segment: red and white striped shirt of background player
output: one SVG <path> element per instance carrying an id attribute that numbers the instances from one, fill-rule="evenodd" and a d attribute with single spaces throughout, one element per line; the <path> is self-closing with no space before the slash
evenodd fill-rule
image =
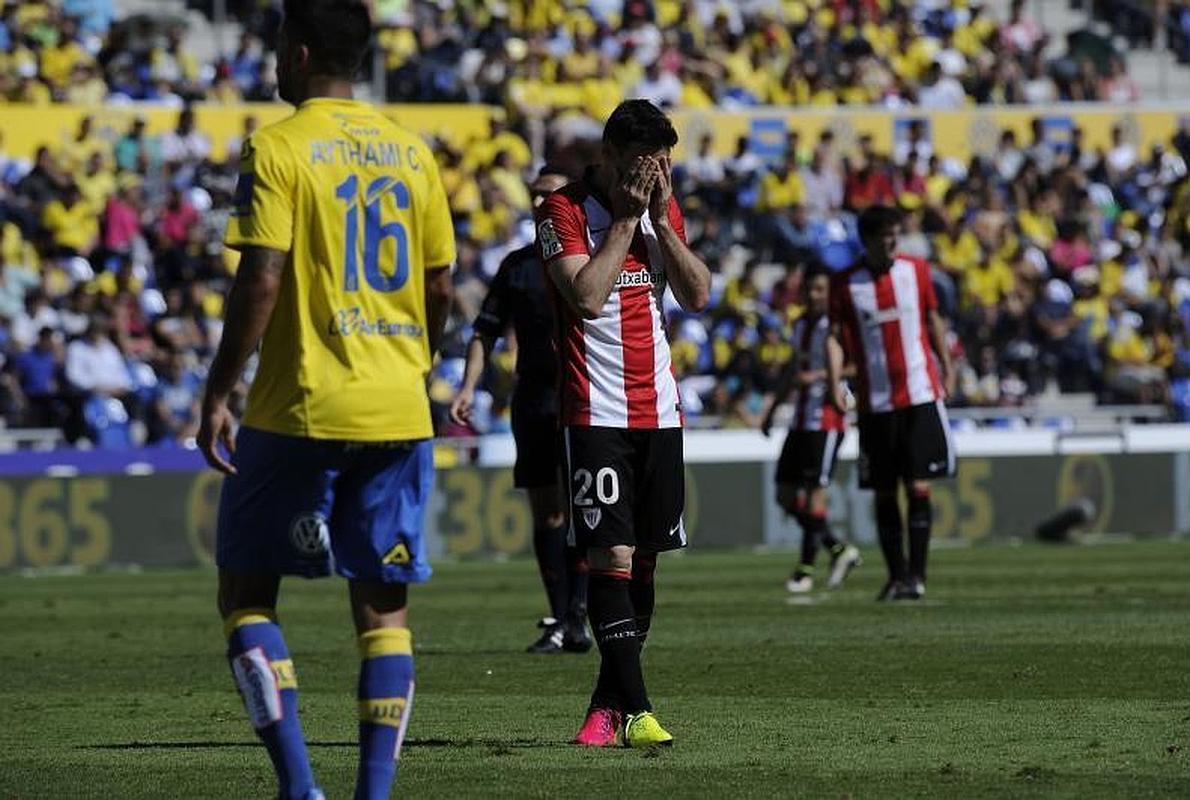
<path id="1" fill-rule="evenodd" d="M 562 425 L 642 429 L 678 428 L 684 422 L 661 310 L 661 299 L 666 286 L 664 257 L 648 212 L 644 212 L 616 283 L 597 319 L 584 319 L 568 306 L 551 279 L 547 280 L 555 306 L 560 360 L 560 419 Z M 548 196 L 538 213 L 538 244 L 546 271 L 558 259 L 579 255 L 595 256 L 612 223 L 611 212 L 585 180 L 568 185 Z M 685 242 L 684 221 L 676 199 L 670 199 L 669 219 L 674 231 Z"/>
<path id="2" fill-rule="evenodd" d="M 938 307 L 928 264 L 920 259 L 898 255 L 887 273 L 874 273 L 862 262 L 832 277 L 830 297 L 830 319 L 842 328 L 842 345 L 850 361 L 856 365 L 857 404 L 860 413 L 879 413 L 939 401 L 943 394 L 938 365 L 929 340 L 930 313 Z"/>
<path id="3" fill-rule="evenodd" d="M 802 431 L 821 431 L 842 433 L 846 426 L 845 417 L 830 400 L 827 379 L 823 378 L 809 386 L 796 389 L 790 401 L 794 411 L 789 430 Z M 792 333 L 792 341 L 799 371 L 820 371 L 825 374 L 827 367 L 827 355 L 826 342 L 830 332 L 830 323 L 828 315 L 824 314 L 814 320 L 805 315 L 795 322 Z"/>

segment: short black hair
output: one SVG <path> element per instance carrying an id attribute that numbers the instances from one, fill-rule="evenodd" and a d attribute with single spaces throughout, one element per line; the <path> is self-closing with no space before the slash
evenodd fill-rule
<path id="1" fill-rule="evenodd" d="M 873 205 L 861 212 L 858 219 L 858 234 L 862 240 L 878 235 L 887 229 L 901 224 L 903 220 L 903 213 L 898 208 L 884 205 Z"/>
<path id="2" fill-rule="evenodd" d="M 292 37 L 309 48 L 312 61 L 318 71 L 335 77 L 354 78 L 359 71 L 370 46 L 372 35 L 370 11 L 362 0 L 284 0 L 285 24 Z"/>
<path id="3" fill-rule="evenodd" d="M 623 102 L 613 111 L 604 128 L 602 139 L 604 144 L 622 149 L 633 146 L 642 146 L 650 148 L 672 148 L 678 143 L 678 135 L 671 122 L 657 106 L 648 100 L 636 99 Z"/>
<path id="4" fill-rule="evenodd" d="M 540 170 L 535 178 L 539 179 L 549 176 L 556 176 L 563 177 L 569 180 L 574 180 L 573 171 L 565 168 L 560 164 L 553 162 L 547 162 Z"/>
<path id="5" fill-rule="evenodd" d="M 803 275 L 803 286 L 807 286 L 812 279 L 822 276 L 830 278 L 833 273 L 822 259 L 817 257 L 809 258 L 806 263 Z"/>

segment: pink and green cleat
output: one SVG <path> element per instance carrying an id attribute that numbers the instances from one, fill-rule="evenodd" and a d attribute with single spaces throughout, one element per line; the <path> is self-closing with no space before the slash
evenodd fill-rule
<path id="1" fill-rule="evenodd" d="M 605 708 L 591 708 L 584 723 L 574 738 L 573 743 L 577 745 L 591 747 L 610 747 L 617 745 L 617 734 L 621 724 L 621 713 L 617 710 Z"/>

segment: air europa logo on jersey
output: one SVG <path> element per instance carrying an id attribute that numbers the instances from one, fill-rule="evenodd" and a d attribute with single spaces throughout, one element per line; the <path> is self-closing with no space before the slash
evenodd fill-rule
<path id="1" fill-rule="evenodd" d="M 365 317 L 361 308 L 357 306 L 347 309 L 338 309 L 328 323 L 328 333 L 332 336 L 340 336 L 347 337 L 356 335 L 392 337 L 405 336 L 419 338 L 424 335 L 424 327 L 413 323 L 391 322 L 382 317 L 376 320 L 370 320 Z"/>
<path id="2" fill-rule="evenodd" d="M 650 270 L 642 270 L 630 272 L 621 272 L 617 278 L 615 284 L 615 288 L 621 288 L 646 285 L 653 286 L 661 285 L 664 281 L 664 269 L 652 269 Z"/>

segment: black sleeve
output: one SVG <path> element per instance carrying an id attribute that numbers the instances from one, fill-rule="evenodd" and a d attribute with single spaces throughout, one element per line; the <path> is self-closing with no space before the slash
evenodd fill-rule
<path id="1" fill-rule="evenodd" d="M 511 318 L 511 303 L 509 279 L 512 263 L 512 258 L 506 258 L 501 264 L 491 282 L 474 324 L 475 333 L 486 338 L 496 339 L 504 335 Z"/>

